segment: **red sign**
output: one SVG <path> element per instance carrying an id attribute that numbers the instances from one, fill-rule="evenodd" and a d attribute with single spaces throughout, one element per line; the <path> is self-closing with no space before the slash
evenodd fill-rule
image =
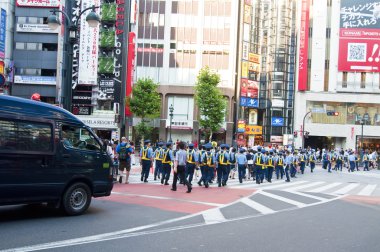
<path id="1" fill-rule="evenodd" d="M 299 61 L 298 80 L 298 90 L 300 91 L 304 91 L 307 89 L 308 71 L 308 48 L 309 26 L 309 14 L 310 0 L 302 0 L 301 18 L 300 31 L 300 44 Z"/>
<path id="2" fill-rule="evenodd" d="M 355 130 L 354 127 L 351 127 L 351 139 L 354 139 Z"/>
<path id="3" fill-rule="evenodd" d="M 241 79 L 241 92 L 240 92 L 242 97 L 257 98 L 258 98 L 258 94 L 259 84 L 257 81 L 253 81 L 246 79 Z"/>
<path id="4" fill-rule="evenodd" d="M 339 53 L 338 71 L 345 72 L 380 72 L 380 50 L 379 46 L 380 34 L 380 8 L 377 1 L 373 0 L 355 0 L 357 1 L 341 0 L 340 22 Z"/>
<path id="5" fill-rule="evenodd" d="M 132 93 L 133 79 L 134 70 L 135 64 L 135 41 L 136 35 L 133 31 L 129 33 L 128 54 L 127 71 L 126 76 L 127 74 L 126 93 L 126 97 L 130 97 L 131 93 Z M 125 106 L 125 115 L 128 116 L 132 116 L 129 106 Z"/>

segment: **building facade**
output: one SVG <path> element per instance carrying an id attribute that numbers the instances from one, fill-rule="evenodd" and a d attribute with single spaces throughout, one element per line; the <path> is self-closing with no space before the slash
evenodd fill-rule
<path id="1" fill-rule="evenodd" d="M 380 107 L 379 48 L 378 44 L 380 31 L 380 2 L 372 0 L 348 0 L 334 1 L 330 0 L 312 1 L 299 1 L 298 8 L 301 10 L 298 15 L 299 35 L 298 62 L 299 66 L 297 82 L 295 120 L 296 146 L 302 146 L 302 131 L 307 131 L 310 136 L 304 140 L 306 146 L 334 149 L 335 148 L 365 148 L 380 149 Z M 334 112 L 334 116 L 329 116 L 327 112 Z"/>
<path id="2" fill-rule="evenodd" d="M 160 118 L 154 121 L 154 125 L 157 129 L 155 139 L 168 140 L 170 124 L 169 109 L 170 105 L 174 106 L 171 135 L 173 140 L 194 141 L 201 141 L 204 137 L 198 121 L 199 115 L 194 98 L 194 88 L 199 70 L 206 65 L 219 73 L 221 77 L 220 88 L 227 101 L 227 108 L 225 122 L 220 131 L 213 135 L 215 141 L 231 143 L 234 136 L 234 120 L 236 69 L 238 41 L 237 42 L 239 1 L 225 0 L 216 1 L 212 0 L 139 0 L 138 5 L 138 12 L 136 25 L 131 28 L 136 30 L 136 62 L 135 79 L 149 77 L 159 84 L 159 92 L 162 97 L 162 110 Z M 137 123 L 139 119 L 133 118 L 133 126 Z"/>
<path id="3" fill-rule="evenodd" d="M 14 70 L 13 63 L 13 38 L 14 10 L 15 2 L 10 0 L 8 1 L 1 1 L 0 4 L 0 94 L 9 94 L 10 88 L 12 84 L 13 80 L 13 74 Z"/>

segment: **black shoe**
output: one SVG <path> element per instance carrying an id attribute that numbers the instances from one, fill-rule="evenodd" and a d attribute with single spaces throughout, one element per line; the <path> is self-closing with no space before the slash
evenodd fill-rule
<path id="1" fill-rule="evenodd" d="M 158 178 L 154 177 L 154 181 L 158 180 L 156 179 Z"/>
<path id="2" fill-rule="evenodd" d="M 172 191 L 176 191 L 176 189 L 172 188 L 171 189 Z"/>
<path id="3" fill-rule="evenodd" d="M 224 180 L 222 183 L 222 186 L 225 186 L 226 184 Z"/>
<path id="4" fill-rule="evenodd" d="M 285 180 L 285 182 L 290 182 L 290 180 Z"/>
<path id="5" fill-rule="evenodd" d="M 164 178 L 161 179 L 161 184 L 164 184 Z"/>
<path id="6" fill-rule="evenodd" d="M 144 180 L 142 175 L 141 178 L 141 182 Z"/>
<path id="7" fill-rule="evenodd" d="M 192 187 L 188 187 L 188 191 L 187 189 L 186 193 L 191 193 L 192 189 Z"/>
<path id="8" fill-rule="evenodd" d="M 244 181 L 240 180 L 238 181 L 241 183 Z"/>
<path id="9" fill-rule="evenodd" d="M 146 178 L 144 181 L 144 183 L 147 183 L 148 182 Z"/>
<path id="10" fill-rule="evenodd" d="M 221 184 L 219 182 L 218 187 L 221 187 Z"/>
<path id="11" fill-rule="evenodd" d="M 256 181 L 256 184 L 260 184 L 260 182 L 258 181 Z"/>
<path id="12" fill-rule="evenodd" d="M 209 186 L 208 182 L 205 183 L 205 188 L 208 188 Z"/>
<path id="13" fill-rule="evenodd" d="M 119 180 L 120 185 L 122 182 L 122 177 L 120 175 Z"/>
<path id="14" fill-rule="evenodd" d="M 202 182 L 200 180 L 198 183 L 199 186 L 202 186 Z"/>
<path id="15" fill-rule="evenodd" d="M 158 179 L 160 179 L 160 175 L 158 175 Z"/>
<path id="16" fill-rule="evenodd" d="M 167 183 L 166 181 L 164 185 L 169 185 L 168 181 Z"/>

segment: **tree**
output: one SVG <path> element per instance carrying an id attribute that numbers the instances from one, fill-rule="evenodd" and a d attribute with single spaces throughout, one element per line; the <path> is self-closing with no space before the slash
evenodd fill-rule
<path id="1" fill-rule="evenodd" d="M 146 78 L 142 79 L 139 79 L 133 87 L 132 94 L 131 98 L 127 98 L 127 105 L 129 105 L 132 113 L 137 116 L 141 118 L 141 121 L 136 127 L 137 134 L 142 137 L 142 140 L 150 136 L 152 132 L 153 128 L 148 125 L 150 119 L 156 118 L 160 116 L 161 104 L 161 100 L 160 95 L 157 91 L 158 83 L 156 83 L 151 79 Z"/>
<path id="2" fill-rule="evenodd" d="M 216 73 L 211 71 L 208 66 L 206 66 L 200 70 L 195 88 L 195 100 L 200 112 L 200 126 L 204 129 L 208 131 L 210 135 L 208 140 L 211 142 L 213 133 L 220 129 L 224 120 L 226 108 L 226 102 L 222 95 L 221 91 L 218 87 L 220 80 L 220 76 Z"/>

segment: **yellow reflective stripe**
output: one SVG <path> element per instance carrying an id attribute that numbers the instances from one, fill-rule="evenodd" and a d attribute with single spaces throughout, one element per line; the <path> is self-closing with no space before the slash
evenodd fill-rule
<path id="1" fill-rule="evenodd" d="M 282 158 L 279 158 L 279 162 L 278 165 L 283 165 L 283 161 Z"/>
<path id="2" fill-rule="evenodd" d="M 171 162 L 171 160 L 168 161 L 167 158 L 167 156 L 169 152 L 169 151 L 168 149 L 165 153 L 164 151 L 164 157 L 162 163 L 165 164 L 170 164 Z"/>
<path id="3" fill-rule="evenodd" d="M 228 163 L 229 162 L 225 162 L 225 154 L 223 151 L 221 154 L 220 152 L 219 159 L 219 163 L 222 165 L 227 165 Z"/>
<path id="4" fill-rule="evenodd" d="M 149 158 L 147 158 L 148 148 L 144 149 L 146 148 L 143 148 L 142 155 L 142 160 L 149 160 Z"/>

